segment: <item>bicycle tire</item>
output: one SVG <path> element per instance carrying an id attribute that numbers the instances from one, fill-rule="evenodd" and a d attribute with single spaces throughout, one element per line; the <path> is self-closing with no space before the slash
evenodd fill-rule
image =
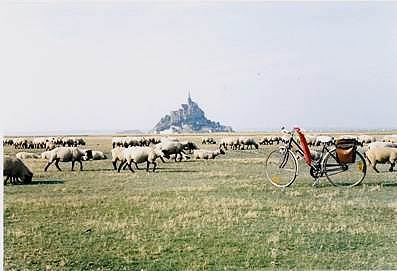
<path id="1" fill-rule="evenodd" d="M 295 180 L 297 176 L 298 168 L 298 163 L 296 158 L 292 151 L 285 148 L 280 148 L 271 152 L 268 156 L 265 163 L 265 169 L 267 178 L 271 184 L 277 187 L 282 188 L 289 187 Z"/>
<path id="2" fill-rule="evenodd" d="M 354 163 L 344 164 L 338 162 L 336 158 L 336 151 L 335 149 L 328 153 L 327 153 L 323 160 L 323 164 L 325 176 L 332 185 L 340 187 L 353 187 L 361 184 L 364 179 L 366 175 L 367 166 L 365 159 L 362 154 L 356 151 L 356 158 Z"/>

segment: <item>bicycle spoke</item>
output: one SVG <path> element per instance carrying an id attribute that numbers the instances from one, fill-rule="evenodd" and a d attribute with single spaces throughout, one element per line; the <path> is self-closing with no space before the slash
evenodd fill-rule
<path id="1" fill-rule="evenodd" d="M 337 161 L 336 151 L 334 150 L 328 153 L 324 159 L 324 168 L 325 174 L 327 178 L 333 185 L 338 186 L 350 187 L 355 186 L 361 183 L 364 178 L 366 174 L 366 165 L 365 160 L 362 155 L 358 152 L 356 152 L 356 160 L 352 163 L 346 164 L 342 164 Z"/>
<path id="2" fill-rule="evenodd" d="M 297 164 L 296 159 L 293 154 L 289 151 L 285 150 L 275 150 L 269 154 L 268 158 L 267 158 L 265 167 L 268 180 L 274 185 L 278 187 L 286 187 L 292 184 L 296 177 L 297 171 Z"/>

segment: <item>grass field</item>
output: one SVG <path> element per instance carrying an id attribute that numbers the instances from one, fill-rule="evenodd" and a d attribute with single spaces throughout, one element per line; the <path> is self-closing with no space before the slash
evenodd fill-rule
<path id="1" fill-rule="evenodd" d="M 387 172 L 387 166 L 381 167 L 382 173 L 378 174 L 369 168 L 362 186 L 349 189 L 334 188 L 324 179 L 319 187 L 312 187 L 307 168 L 302 166 L 296 182 L 288 189 L 277 189 L 264 179 L 264 161 L 268 153 L 276 147 L 262 147 L 258 150 L 230 151 L 213 161 L 160 162 L 158 172 L 154 173 L 141 170 L 135 173 L 127 171 L 119 173 L 113 171 L 110 160 L 85 162 L 85 171 L 70 171 L 71 163 L 61 163 L 62 173 L 52 165 L 47 173 L 43 171 L 46 160 L 27 160 L 27 164 L 35 173 L 32 185 L 7 185 L 4 189 L 5 206 L 4 211 L 4 261 L 6 270 L 198 270 L 206 269 L 227 270 L 274 268 L 287 269 L 397 269 L 397 172 Z M 87 137 L 88 148 L 105 151 L 110 157 L 111 137 Z M 5 154 L 13 154 L 17 151 L 10 147 L 4 147 Z M 200 136 L 190 136 L 196 143 L 200 141 Z"/>

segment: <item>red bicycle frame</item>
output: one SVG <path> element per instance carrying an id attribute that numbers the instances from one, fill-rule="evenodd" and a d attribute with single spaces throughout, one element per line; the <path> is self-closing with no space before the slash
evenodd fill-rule
<path id="1" fill-rule="evenodd" d="M 295 131 L 298 135 L 300 140 L 300 144 L 302 149 L 304 153 L 304 158 L 307 164 L 310 166 L 312 165 L 312 160 L 310 150 L 307 143 L 305 136 L 301 130 L 300 128 L 296 127 L 294 129 Z"/>

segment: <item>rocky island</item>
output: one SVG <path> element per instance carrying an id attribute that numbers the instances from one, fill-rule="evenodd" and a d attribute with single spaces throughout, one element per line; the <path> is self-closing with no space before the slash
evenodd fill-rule
<path id="1" fill-rule="evenodd" d="M 227 132 L 231 132 L 233 131 L 232 127 L 222 125 L 218 122 L 212 121 L 206 118 L 204 111 L 191 99 L 190 92 L 187 100 L 187 104 L 182 104 L 179 110 L 172 111 L 168 114 L 161 118 L 161 120 L 157 123 L 153 129 L 156 133 L 165 132 Z"/>

